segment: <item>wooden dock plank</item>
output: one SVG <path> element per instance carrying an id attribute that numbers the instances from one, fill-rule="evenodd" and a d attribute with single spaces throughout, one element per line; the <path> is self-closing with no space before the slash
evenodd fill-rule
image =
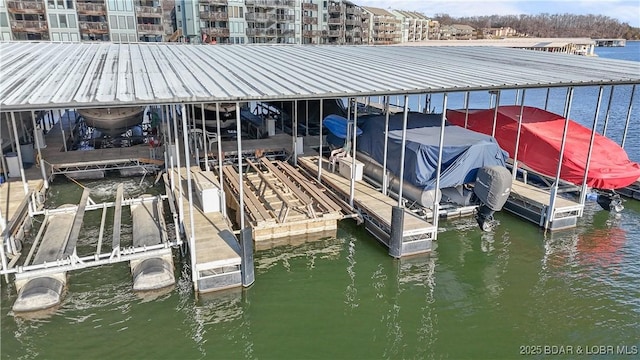
<path id="1" fill-rule="evenodd" d="M 377 220 L 389 227 L 392 215 L 392 208 L 397 205 L 397 202 L 381 193 L 370 185 L 360 181 L 355 183 L 354 201 L 356 202 L 372 216 L 375 216 Z M 325 180 L 335 189 L 348 196 L 350 193 L 350 181 L 340 175 L 327 171 L 323 176 Z M 405 209 L 404 225 L 403 230 L 404 232 L 430 228 L 434 226 L 425 220 L 418 217 Z M 317 168 L 317 157 L 301 157 L 297 160 L 309 169 L 313 169 Z"/>
<path id="2" fill-rule="evenodd" d="M 532 185 L 515 180 L 512 184 L 511 196 L 528 202 L 540 208 L 548 206 L 550 201 L 550 195 L 549 191 L 538 188 Z M 556 199 L 555 208 L 558 209 L 580 206 L 580 203 L 565 198 L 561 196 L 556 195 Z"/>
<path id="3" fill-rule="evenodd" d="M 314 199 L 316 201 L 322 205 L 327 211 L 340 212 L 341 210 L 340 206 L 332 200 L 324 193 L 324 189 L 317 186 L 315 186 L 315 180 L 313 180 L 314 186 L 311 185 L 310 181 L 301 174 L 298 170 L 293 168 L 292 166 L 285 162 L 278 162 L 277 166 L 282 168 L 286 170 L 287 174 L 293 178 L 295 182 L 307 191 Z"/>
<path id="4" fill-rule="evenodd" d="M 216 264 L 223 263 L 227 264 L 231 263 L 240 264 L 240 250 L 239 245 L 231 229 L 221 213 L 217 212 L 203 213 L 201 209 L 194 205 L 193 209 L 196 264 L 199 270 L 206 268 L 211 268 L 217 266 Z M 182 197 L 184 212 L 184 226 L 188 237 L 191 237 L 192 232 L 191 225 L 191 212 L 187 196 Z M 177 178 L 183 180 L 183 190 L 187 192 L 186 175 L 186 170 L 182 168 Z M 176 186 L 175 198 L 179 199 L 179 191 Z M 196 168 L 191 172 L 197 172 L 200 170 Z"/>

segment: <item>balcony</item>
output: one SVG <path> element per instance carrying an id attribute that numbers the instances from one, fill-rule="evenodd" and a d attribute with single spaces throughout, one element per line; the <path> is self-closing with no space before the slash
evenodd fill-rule
<path id="1" fill-rule="evenodd" d="M 37 1 L 7 1 L 6 4 L 9 12 L 16 14 L 44 14 L 45 10 L 44 2 L 40 1 L 36 2 Z"/>
<path id="2" fill-rule="evenodd" d="M 291 22 L 295 21 L 295 15 L 287 15 L 267 13 L 246 13 L 245 18 L 247 21 L 263 23 L 264 22 Z"/>
<path id="3" fill-rule="evenodd" d="M 314 3 L 309 3 L 303 2 L 302 5 L 302 10 L 313 11 L 318 11 L 318 5 Z"/>
<path id="4" fill-rule="evenodd" d="M 362 15 L 362 11 L 360 8 L 351 6 L 347 6 L 346 9 L 346 13 L 352 15 L 360 16 Z"/>
<path id="5" fill-rule="evenodd" d="M 327 21 L 328 24 L 331 25 L 338 25 L 342 24 L 342 19 L 340 18 L 328 18 Z"/>
<path id="6" fill-rule="evenodd" d="M 350 31 L 346 31 L 345 34 L 348 37 L 353 37 L 358 38 L 362 37 L 362 32 L 358 30 L 352 30 Z"/>
<path id="7" fill-rule="evenodd" d="M 199 0 L 200 4 L 219 5 L 228 5 L 228 1 L 226 0 Z"/>
<path id="8" fill-rule="evenodd" d="M 246 31 L 247 36 L 266 37 L 289 36 L 294 35 L 294 30 L 279 29 L 267 28 L 247 28 Z"/>
<path id="9" fill-rule="evenodd" d="M 228 28 L 206 28 L 201 30 L 208 35 L 212 37 L 229 37 L 230 32 Z"/>
<path id="10" fill-rule="evenodd" d="M 136 6 L 136 15 L 139 17 L 162 17 L 162 8 L 158 7 L 142 6 Z"/>
<path id="11" fill-rule="evenodd" d="M 229 13 L 225 12 L 215 11 L 217 12 L 200 12 L 200 18 L 215 21 L 228 21 L 228 14 Z"/>
<path id="12" fill-rule="evenodd" d="M 331 37 L 341 37 L 343 36 L 343 32 L 340 30 L 329 30 L 328 32 L 328 36 Z"/>
<path id="13" fill-rule="evenodd" d="M 109 30 L 108 25 L 106 22 L 90 22 L 80 21 L 79 24 L 80 31 L 83 33 L 90 34 L 108 34 Z"/>
<path id="14" fill-rule="evenodd" d="M 360 26 L 362 25 L 362 21 L 358 19 L 346 19 L 345 21 L 345 25 L 352 26 Z"/>
<path id="15" fill-rule="evenodd" d="M 329 6 L 328 7 L 328 13 L 342 13 L 343 11 L 343 7 L 339 5 L 331 5 Z"/>
<path id="16" fill-rule="evenodd" d="M 294 7 L 295 5 L 295 0 L 245 0 L 245 4 L 248 6 L 261 7 Z"/>
<path id="17" fill-rule="evenodd" d="M 79 15 L 88 15 L 93 16 L 106 15 L 106 7 L 104 4 L 84 3 L 78 2 L 76 10 Z"/>
<path id="18" fill-rule="evenodd" d="M 164 29 L 163 25 L 159 24 L 137 24 L 137 28 L 139 33 L 150 34 L 155 34 L 160 35 L 164 34 Z"/>
<path id="19" fill-rule="evenodd" d="M 318 24 L 318 20 L 316 17 L 304 16 L 303 19 L 303 24 L 307 25 L 311 24 L 312 25 L 316 25 Z"/>
<path id="20" fill-rule="evenodd" d="M 46 21 L 37 21 L 19 20 L 15 20 L 11 22 L 11 27 L 12 31 L 17 32 L 34 32 L 38 33 L 40 32 L 44 33 L 48 32 L 48 25 Z"/>
<path id="21" fill-rule="evenodd" d="M 307 38 L 320 36 L 322 35 L 322 31 L 318 30 L 304 30 L 303 33 L 303 37 L 307 37 Z"/>

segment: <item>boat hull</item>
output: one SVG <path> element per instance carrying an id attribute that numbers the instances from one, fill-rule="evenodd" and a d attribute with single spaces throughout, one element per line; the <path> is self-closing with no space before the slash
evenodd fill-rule
<path id="1" fill-rule="evenodd" d="M 100 108 L 78 109 L 78 114 L 83 117 L 86 124 L 91 127 L 98 129 L 104 134 L 111 136 L 119 135 L 131 128 L 142 123 L 145 107 L 120 107 L 118 108 Z"/>

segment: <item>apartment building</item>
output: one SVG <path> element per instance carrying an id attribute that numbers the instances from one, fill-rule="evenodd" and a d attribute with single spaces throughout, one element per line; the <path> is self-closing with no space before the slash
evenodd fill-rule
<path id="1" fill-rule="evenodd" d="M 476 30 L 472 27 L 468 25 L 458 24 L 455 24 L 447 26 L 442 26 L 440 29 L 440 39 L 445 40 L 470 40 L 477 39 L 477 34 Z"/>
<path id="2" fill-rule="evenodd" d="M 365 43 L 376 45 L 384 45 L 400 43 L 402 39 L 402 22 L 392 13 L 383 9 L 371 7 L 362 7 L 363 11 L 363 23 Z"/>
<path id="3" fill-rule="evenodd" d="M 416 12 L 400 10 L 394 10 L 390 11 L 401 21 L 401 42 L 412 42 L 425 41 L 429 39 L 429 19 L 423 14 Z"/>
<path id="4" fill-rule="evenodd" d="M 364 36 L 365 32 L 363 26 L 363 9 L 352 2 L 348 1 L 334 0 L 328 2 L 328 6 L 327 11 L 328 15 L 326 23 L 326 29 L 323 33 L 324 37 L 324 43 L 329 44 L 339 44 L 341 45 L 348 44 L 352 45 L 365 43 Z"/>
<path id="5" fill-rule="evenodd" d="M 174 33 L 173 18 L 175 0 L 0 0 L 0 35 L 2 40 L 40 40 L 63 41 L 102 41 L 125 42 L 152 41 L 165 41 Z"/>

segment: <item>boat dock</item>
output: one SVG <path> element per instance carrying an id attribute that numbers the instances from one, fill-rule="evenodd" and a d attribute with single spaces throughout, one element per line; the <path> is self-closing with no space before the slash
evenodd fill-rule
<path id="1" fill-rule="evenodd" d="M 247 158 L 248 169 L 243 176 L 244 190 L 243 194 L 247 220 L 251 226 L 256 247 L 261 248 L 261 243 L 280 238 L 305 235 L 309 237 L 316 233 L 321 233 L 325 238 L 328 233 L 335 233 L 337 226 L 337 221 L 343 218 L 340 206 L 327 196 L 322 188 L 306 177 L 292 166 L 283 161 L 272 161 L 263 157 L 254 162 Z M 238 172 L 230 164 L 224 167 L 225 190 L 228 207 L 236 212 L 236 217 L 240 217 L 239 205 L 239 179 Z M 236 223 L 240 223 L 240 219 L 236 218 Z"/>
<path id="2" fill-rule="evenodd" d="M 176 206 L 182 206 L 184 212 L 184 228 L 187 239 L 194 238 L 195 248 L 191 250 L 195 253 L 195 277 L 194 281 L 197 291 L 202 293 L 240 286 L 242 285 L 241 272 L 241 251 L 239 243 L 234 234 L 230 225 L 221 212 L 221 206 L 224 196 L 220 190 L 218 179 L 213 173 L 202 171 L 197 167 L 191 167 L 191 174 L 194 185 L 194 202 L 193 207 L 189 206 L 188 195 L 180 197 L 178 187 L 176 186 L 172 197 L 176 199 Z M 186 171 L 183 167 L 178 173 L 175 169 L 172 173 L 182 181 L 183 192 L 187 191 L 187 178 Z M 163 176 L 167 189 L 170 183 L 169 175 L 165 174 Z M 195 230 L 192 234 L 191 215 L 193 215 L 193 226 Z M 182 205 L 179 202 L 182 197 Z M 194 208 L 191 214 L 190 208 Z"/>
<path id="3" fill-rule="evenodd" d="M 509 198 L 504 208 L 508 211 L 523 218 L 550 230 L 560 230 L 575 227 L 578 219 L 582 214 L 584 206 L 579 203 L 556 194 L 555 201 L 554 210 L 551 218 L 547 220 L 547 212 L 550 205 L 551 196 L 549 191 L 530 185 L 518 180 L 513 180 L 512 187 Z"/>
<path id="4" fill-rule="evenodd" d="M 388 248 L 392 234 L 392 208 L 397 205 L 397 201 L 387 196 L 363 181 L 355 181 L 354 206 L 361 214 L 365 222 L 366 229 Z M 431 250 L 432 241 L 436 239 L 437 231 L 435 226 L 424 219 L 418 217 L 405 208 L 402 232 L 402 241 L 399 255 L 404 256 L 427 252 Z M 350 194 L 350 180 L 330 171 L 328 162 L 323 159 L 323 169 L 322 178 L 323 182 L 340 196 L 348 202 Z M 319 158 L 315 156 L 299 157 L 299 164 L 311 173 L 317 172 Z"/>
<path id="5" fill-rule="evenodd" d="M 640 180 L 624 188 L 615 190 L 617 191 L 617 192 L 626 197 L 631 199 L 640 200 Z"/>

